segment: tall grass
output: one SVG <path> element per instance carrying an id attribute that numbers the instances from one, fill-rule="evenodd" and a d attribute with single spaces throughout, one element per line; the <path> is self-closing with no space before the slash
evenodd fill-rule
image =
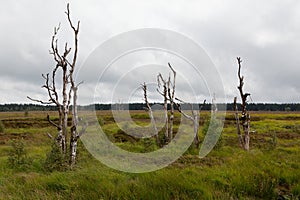
<path id="1" fill-rule="evenodd" d="M 300 114 L 290 115 L 286 117 L 281 114 L 254 114 L 253 127 L 257 131 L 251 135 L 250 151 L 246 152 L 239 148 L 233 119 L 225 122 L 225 127 L 222 134 L 222 145 L 215 149 L 206 157 L 202 159 L 198 159 L 198 150 L 192 147 L 177 161 L 166 168 L 153 172 L 142 174 L 132 174 L 116 171 L 105 166 L 93 158 L 80 141 L 78 145 L 79 150 L 77 166 L 71 170 L 60 171 L 56 169 L 44 171 L 44 164 L 47 152 L 51 149 L 51 140 L 47 139 L 46 132 L 55 133 L 55 129 L 49 125 L 47 128 L 44 124 L 39 127 L 44 115 L 31 114 L 37 118 L 35 126 L 26 128 L 22 123 L 29 123 L 24 120 L 11 120 L 10 123 L 19 123 L 21 128 L 17 127 L 16 124 L 9 124 L 4 133 L 0 135 L 0 139 L 7 140 L 23 135 L 27 152 L 33 159 L 30 169 L 15 170 L 8 167 L 7 162 L 11 148 L 7 143 L 0 144 L 0 199 L 295 199 L 300 198 L 300 147 L 300 136 L 297 132 L 300 122 L 293 119 Z M 116 136 L 120 136 L 120 129 L 113 120 L 111 114 L 107 113 L 100 118 L 103 130 L 120 148 L 139 153 L 154 151 L 158 148 L 154 143 L 153 138 L 121 142 L 116 140 Z M 138 111 L 135 115 L 135 120 L 142 120 L 138 123 L 145 123 L 146 114 Z M 204 120 L 199 130 L 205 132 L 206 125 Z M 274 144 L 269 142 L 276 142 L 276 148 L 267 148 L 267 145 Z"/>

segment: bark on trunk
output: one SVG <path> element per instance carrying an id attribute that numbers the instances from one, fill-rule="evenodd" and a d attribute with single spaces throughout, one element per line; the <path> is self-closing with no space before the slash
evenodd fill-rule
<path id="1" fill-rule="evenodd" d="M 174 114 L 174 103 L 175 93 L 176 77 L 176 72 L 172 67 L 170 63 L 168 63 L 169 68 L 172 70 L 173 76 L 173 82 L 171 83 L 171 77 L 169 75 L 168 86 L 168 93 L 170 104 L 170 120 L 169 137 L 169 143 L 173 138 L 173 130 Z M 172 83 L 172 89 L 170 85 L 170 83 L 171 85 Z"/>
<path id="2" fill-rule="evenodd" d="M 164 134 L 165 138 L 165 142 L 163 143 L 167 144 L 169 140 L 169 134 L 168 111 L 168 93 L 167 80 L 166 82 L 160 73 L 159 74 L 157 77 L 158 87 L 159 89 L 162 81 L 163 86 L 163 90 L 161 93 L 158 88 L 157 91 L 163 96 L 164 100 L 164 107 L 163 105 L 164 113 L 164 122 L 165 132 Z"/>
<path id="3" fill-rule="evenodd" d="M 78 138 L 77 129 L 78 124 L 77 109 L 77 87 L 73 87 L 75 88 L 72 88 L 73 94 L 73 98 L 72 115 L 72 126 L 71 130 L 70 147 L 70 165 L 72 166 L 75 164 L 76 160 L 77 142 Z"/>
<path id="4" fill-rule="evenodd" d="M 247 102 L 247 97 L 251 95 L 249 93 L 245 93 L 243 92 L 244 80 L 244 76 L 241 76 L 241 62 L 242 62 L 241 58 L 238 57 L 237 59 L 238 63 L 238 72 L 239 84 L 238 88 L 242 102 L 241 103 L 241 114 L 242 112 L 241 121 L 243 129 L 243 137 L 241 136 L 240 129 L 239 118 L 237 110 L 236 100 L 236 96 L 234 99 L 234 107 L 236 114 L 237 127 L 237 131 L 239 138 L 240 146 L 242 143 L 243 148 L 248 151 L 249 150 L 250 142 L 250 115 L 246 108 Z"/>
<path id="5" fill-rule="evenodd" d="M 67 136 L 68 118 L 68 111 L 69 113 L 68 104 L 67 88 L 68 80 L 67 70 L 67 66 L 66 63 L 63 67 L 63 88 L 62 92 L 63 98 L 63 123 L 62 132 L 63 130 L 62 139 L 62 151 L 64 155 L 65 155 L 67 151 L 66 140 Z"/>
<path id="6" fill-rule="evenodd" d="M 237 102 L 237 97 L 235 97 L 234 100 L 234 107 L 235 115 L 236 123 L 237 133 L 239 141 L 239 144 L 242 149 L 244 146 L 244 140 L 242 134 L 241 136 L 240 124 L 238 111 L 237 106 L 236 100 Z"/>
<path id="7" fill-rule="evenodd" d="M 169 140 L 169 131 L 168 116 L 168 105 L 167 96 L 165 96 L 164 99 L 164 112 L 165 128 L 165 143 L 167 144 Z M 168 87 L 164 86 L 164 95 L 167 95 L 167 88 Z"/>
<path id="8" fill-rule="evenodd" d="M 153 114 L 152 109 L 148 101 L 147 92 L 147 87 L 145 82 L 142 86 L 142 88 L 144 92 L 144 100 L 146 104 L 150 118 L 152 127 L 153 127 L 154 131 L 154 137 L 156 138 L 156 142 L 158 146 L 162 146 L 161 145 L 159 138 L 158 131 L 155 120 Z"/>
<path id="9" fill-rule="evenodd" d="M 246 120 L 244 125 L 245 143 L 244 147 L 246 151 L 247 149 L 247 151 L 249 150 L 250 142 L 250 116 L 249 112 L 246 116 Z"/>

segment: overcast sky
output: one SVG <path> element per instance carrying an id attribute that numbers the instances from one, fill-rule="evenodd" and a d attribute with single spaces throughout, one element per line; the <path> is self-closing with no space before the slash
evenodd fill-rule
<path id="1" fill-rule="evenodd" d="M 253 102 L 274 102 L 279 103 L 300 102 L 300 0 L 228 0 L 224 1 L 180 0 L 89 0 L 83 1 L 75 0 L 69 2 L 73 21 L 80 19 L 81 23 L 80 32 L 78 70 L 78 81 L 84 80 L 84 84 L 80 86 L 79 104 L 89 104 L 95 101 L 105 103 L 112 101 L 138 101 L 142 99 L 142 93 L 138 86 L 143 81 L 148 81 L 150 89 L 151 100 L 155 101 L 160 98 L 155 93 L 156 73 L 161 72 L 167 75 L 168 71 L 166 67 L 169 60 L 174 61 L 174 68 L 179 72 L 177 92 L 178 96 L 190 99 L 194 94 L 199 98 L 211 98 L 204 88 L 202 93 L 196 90 L 196 95 L 186 82 L 196 82 L 189 73 L 184 73 L 187 68 L 186 64 L 177 57 L 153 51 L 148 51 L 139 55 L 139 51 L 122 59 L 103 75 L 95 73 L 96 68 L 88 68 L 85 63 L 90 62 L 90 56 L 102 43 L 119 34 L 137 29 L 148 28 L 156 28 L 170 30 L 186 36 L 196 42 L 207 54 L 219 72 L 222 79 L 228 103 L 232 101 L 233 97 L 239 95 L 236 87 L 238 83 L 236 57 L 240 56 L 243 60 L 243 67 L 242 72 L 245 76 L 245 91 L 251 93 Z M 1 27 L 0 36 L 0 104 L 9 103 L 31 103 L 25 96 L 47 100 L 46 91 L 41 88 L 43 81 L 41 74 L 50 72 L 54 63 L 49 53 L 50 45 L 50 39 L 53 33 L 53 27 L 61 23 L 61 31 L 59 35 L 59 42 L 69 41 L 72 45 L 72 33 L 68 26 L 64 12 L 66 8 L 66 1 L 58 0 L 45 1 L 35 0 L 28 0 L 24 1 L 16 0 L 2 1 L 0 3 L 0 23 Z M 199 85 L 207 81 L 199 79 Z M 101 89 L 94 87 L 100 82 Z M 120 65 L 127 70 L 118 70 Z M 215 77 L 204 77 L 208 80 Z M 183 49 L 188 48 L 182 44 Z"/>

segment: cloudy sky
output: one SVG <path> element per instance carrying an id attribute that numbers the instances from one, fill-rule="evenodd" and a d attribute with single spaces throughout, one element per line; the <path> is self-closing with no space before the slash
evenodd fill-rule
<path id="1" fill-rule="evenodd" d="M 300 102 L 300 96 L 300 24 L 300 1 L 296 0 L 242 0 L 211 1 L 193 0 L 147 0 L 89 0 L 83 1 L 75 0 L 69 2 L 73 21 L 80 19 L 81 23 L 80 32 L 78 70 L 78 81 L 84 80 L 84 84 L 80 86 L 79 104 L 87 104 L 95 102 L 125 101 L 138 101 L 142 99 L 142 93 L 138 86 L 145 81 L 149 84 L 151 100 L 155 101 L 160 98 L 155 92 L 156 87 L 155 83 L 157 73 L 161 72 L 164 76 L 168 75 L 167 62 L 171 62 L 178 73 L 177 81 L 177 95 L 186 99 L 192 99 L 196 96 L 197 100 L 210 97 L 213 92 L 220 96 L 222 92 L 212 86 L 206 86 L 217 82 L 224 88 L 228 103 L 238 92 L 236 88 L 238 83 L 236 57 L 240 56 L 243 60 L 243 67 L 242 72 L 245 76 L 245 90 L 251 93 L 253 102 Z M 22 1 L 14 0 L 0 2 L 0 23 L 1 27 L 0 36 L 0 104 L 9 103 L 32 103 L 26 98 L 27 94 L 34 98 L 47 99 L 46 93 L 41 87 L 43 80 L 40 74 L 50 72 L 54 63 L 49 53 L 50 39 L 53 33 L 53 27 L 61 23 L 61 31 L 58 37 L 61 45 L 67 40 L 72 45 L 72 33 L 67 23 L 65 13 L 67 1 L 57 0 L 48 1 L 32 0 Z M 146 28 L 151 28 L 170 31 L 186 37 L 199 45 L 210 59 L 219 75 L 208 74 L 203 77 L 194 75 L 190 63 L 179 56 L 185 53 L 189 55 L 195 52 L 189 43 L 182 43 L 182 40 L 164 35 L 171 46 L 182 47 L 182 51 L 176 55 L 152 49 L 132 52 L 121 56 L 119 51 L 124 43 L 130 45 L 139 40 L 145 43 L 148 37 L 137 36 L 131 40 L 124 41 L 115 39 L 120 34 Z M 104 52 L 102 43 L 110 45 L 110 51 Z M 110 63 L 107 59 L 111 59 L 112 64 L 108 67 L 94 62 Z M 154 34 L 149 40 L 160 41 Z"/>

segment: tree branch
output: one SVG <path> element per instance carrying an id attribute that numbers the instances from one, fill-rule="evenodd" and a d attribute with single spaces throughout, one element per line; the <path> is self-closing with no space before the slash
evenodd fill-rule
<path id="1" fill-rule="evenodd" d="M 50 101 L 49 102 L 45 102 L 41 100 L 30 98 L 32 97 L 27 96 L 27 97 L 29 100 L 37 102 L 43 104 L 49 104 L 47 105 L 54 103 Z"/>
<path id="2" fill-rule="evenodd" d="M 48 122 L 54 126 L 60 131 L 62 128 L 61 126 L 57 124 L 50 120 L 50 118 L 49 114 L 47 114 L 47 118 Z"/>

